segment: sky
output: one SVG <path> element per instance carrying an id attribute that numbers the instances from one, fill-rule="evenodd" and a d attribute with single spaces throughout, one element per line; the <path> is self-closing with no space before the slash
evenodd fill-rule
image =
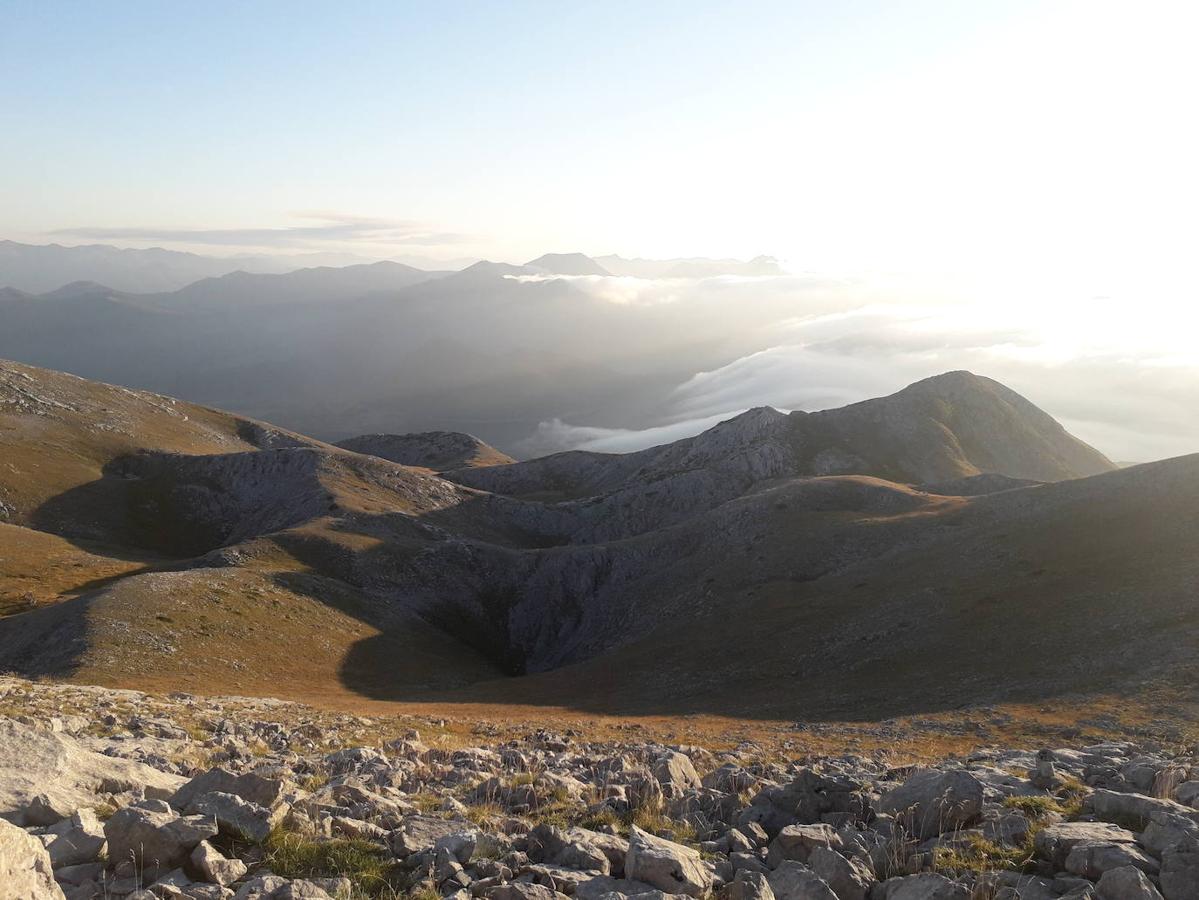
<path id="1" fill-rule="evenodd" d="M 438 263 L 486 258 L 520 263 L 550 251 L 663 258 L 776 256 L 793 274 L 846 284 L 844 308 L 828 321 L 795 303 L 796 327 L 764 335 L 760 351 L 679 385 L 667 433 L 546 420 L 543 445 L 639 446 L 757 403 L 810 405 L 865 397 L 959 364 L 1003 377 L 1118 458 L 1141 459 L 1198 449 L 1199 302 L 1193 258 L 1199 241 L 1199 124 L 1193 94 L 1199 79 L 1199 5 L 1187 0 L 845 0 L 841 2 L 397 2 L 72 2 L 5 0 L 0 10 L 0 240 L 183 249 L 214 255 L 319 254 Z M 709 288 L 613 281 L 591 287 L 622 302 Z"/>
<path id="2" fill-rule="evenodd" d="M 911 274 L 984 284 L 1037 282 L 1085 294 L 1170 289 L 1188 272 L 1197 229 L 1199 134 L 1191 96 L 1199 74 L 1193 43 L 1199 8 L 1187 2 L 921 0 L 825 2 L 406 3 L 402 2 L 98 3 L 8 0 L 0 8 L 0 128 L 0 237 L 26 241 L 172 247 L 210 253 L 336 251 L 380 258 L 419 253 L 437 259 L 481 257 L 521 261 L 551 250 L 657 257 L 775 255 L 801 271 Z"/>

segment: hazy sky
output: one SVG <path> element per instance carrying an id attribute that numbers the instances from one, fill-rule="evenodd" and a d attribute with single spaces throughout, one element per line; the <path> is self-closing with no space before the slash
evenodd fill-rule
<path id="1" fill-rule="evenodd" d="M 10 0 L 0 5 L 0 128 L 0 237 L 39 242 L 163 245 L 225 254 L 260 249 L 349 251 L 370 255 L 484 256 L 518 261 L 551 249 L 653 256 L 775 254 L 806 270 L 838 272 L 932 272 L 1130 296 L 1188 287 L 1199 203 L 1195 36 L 1199 9 L 1193 2 L 915 0 L 911 2 L 438 2 L 68 3 Z"/>

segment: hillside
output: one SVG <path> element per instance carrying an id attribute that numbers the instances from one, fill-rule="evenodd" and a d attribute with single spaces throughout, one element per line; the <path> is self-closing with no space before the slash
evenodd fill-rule
<path id="1" fill-rule="evenodd" d="M 358 453 L 375 456 L 405 465 L 419 467 L 439 472 L 455 469 L 505 465 L 515 462 L 513 458 L 471 435 L 453 432 L 438 431 L 404 435 L 386 434 L 363 435 L 337 442 L 338 447 Z"/>
<path id="2" fill-rule="evenodd" d="M 928 379 L 890 397 L 822 413 L 786 415 L 763 407 L 690 439 L 626 456 L 578 453 L 436 473 L 441 465 L 412 466 L 327 445 L 222 413 L 13 364 L 3 365 L 0 441 L 14 463 L 0 473 L 14 553 L 0 554 L 0 583 L 9 617 L 0 621 L 0 665 L 25 674 L 203 692 L 266 692 L 330 703 L 389 701 L 565 707 L 615 714 L 873 718 L 947 710 L 963 703 L 1038 702 L 1098 695 L 1132 677 L 1149 682 L 1190 671 L 1199 632 L 1190 592 L 1199 568 L 1191 550 L 1199 536 L 1199 456 L 1119 470 L 1024 400 L 991 380 L 960 372 Z M 480 449 L 473 439 L 375 435 L 383 450 Z M 284 678 L 294 646 L 307 647 L 304 675 Z"/>

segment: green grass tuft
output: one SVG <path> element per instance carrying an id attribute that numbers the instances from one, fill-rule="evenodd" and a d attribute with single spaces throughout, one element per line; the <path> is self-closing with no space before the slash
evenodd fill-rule
<path id="1" fill-rule="evenodd" d="M 276 831 L 271 834 L 263 844 L 266 864 L 273 873 L 288 878 L 323 877 L 347 877 L 357 890 L 369 897 L 394 896 L 398 871 L 397 864 L 384 847 L 369 841 L 355 838 L 318 840 L 292 832 Z"/>

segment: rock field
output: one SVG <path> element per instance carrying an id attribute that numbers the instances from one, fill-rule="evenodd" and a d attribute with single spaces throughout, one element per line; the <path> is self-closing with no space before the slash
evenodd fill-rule
<path id="1" fill-rule="evenodd" d="M 913 766 L 885 754 L 786 758 L 753 742 L 718 750 L 644 740 L 593 741 L 572 730 L 531 729 L 514 739 L 481 725 L 466 739 L 438 731 L 439 722 L 408 717 L 412 727 L 266 699 L 208 699 L 180 693 L 158 698 L 135 692 L 0 678 L 0 898 L 98 900 L 406 897 L 503 900 L 722 898 L 733 900 L 994 900 L 1068 898 L 1192 900 L 1199 897 L 1199 762 L 1194 749 L 1111 741 L 1089 746 L 993 748 Z"/>

